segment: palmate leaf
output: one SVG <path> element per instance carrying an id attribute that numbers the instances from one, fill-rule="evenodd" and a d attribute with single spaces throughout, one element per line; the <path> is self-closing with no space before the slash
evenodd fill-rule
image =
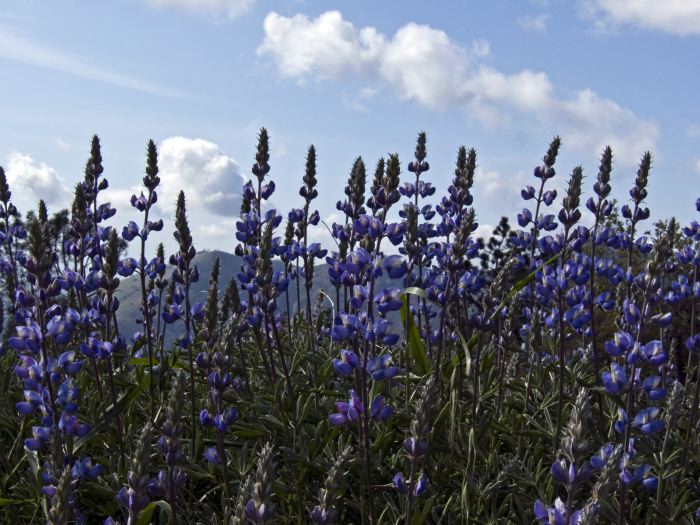
<path id="1" fill-rule="evenodd" d="M 408 310 L 408 294 L 415 295 L 423 298 L 427 298 L 427 293 L 423 289 L 416 287 L 409 287 L 404 290 L 401 295 L 402 305 L 400 311 L 402 320 L 407 336 L 407 343 L 409 350 L 415 361 L 421 374 L 426 374 L 430 371 L 430 366 L 423 343 L 418 330 L 413 321 L 413 317 Z"/>

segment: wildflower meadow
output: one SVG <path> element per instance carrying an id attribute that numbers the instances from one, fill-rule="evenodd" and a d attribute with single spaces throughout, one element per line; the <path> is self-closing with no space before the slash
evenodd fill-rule
<path id="1" fill-rule="evenodd" d="M 477 150 L 458 146 L 451 185 L 432 185 L 427 134 L 418 132 L 413 158 L 349 159 L 343 192 L 319 196 L 315 147 L 309 146 L 294 209 L 275 208 L 275 167 L 269 160 L 274 141 L 263 127 L 229 241 L 219 252 L 199 251 L 188 221 L 188 194 L 198 188 L 180 188 L 174 219 L 159 216 L 158 147 L 147 143 L 142 189 L 124 203 L 104 199 L 110 176 L 98 136 L 93 136 L 82 180 L 74 187 L 70 210 L 49 209 L 43 200 L 33 209 L 17 209 L 5 172 L 0 168 L 1 377 L 0 420 L 0 522 L 10 524 L 377 524 L 693 524 L 700 518 L 700 335 L 697 324 L 700 289 L 700 223 L 680 224 L 672 217 L 653 222 L 646 203 L 649 179 L 654 177 L 652 153 L 642 151 L 632 188 L 617 185 L 614 151 L 602 149 L 596 174 L 556 163 L 566 138 L 553 137 L 521 192 L 523 208 L 499 210 L 503 217 L 489 238 L 477 237 L 479 206 L 472 193 L 479 184 Z M 321 221 L 316 205 L 320 198 L 337 200 L 335 223 Z M 676 205 L 700 214 L 700 199 L 678 187 Z M 121 219 L 120 210 L 133 207 L 141 220 Z M 314 242 L 320 230 L 329 242 Z"/>

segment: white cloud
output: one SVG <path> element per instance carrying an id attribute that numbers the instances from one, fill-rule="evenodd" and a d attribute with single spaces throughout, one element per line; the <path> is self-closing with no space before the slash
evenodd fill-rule
<path id="1" fill-rule="evenodd" d="M 491 53 L 490 43 L 486 40 L 482 38 L 480 38 L 473 41 L 471 47 L 471 53 L 474 57 L 478 58 L 482 58 L 489 57 Z"/>
<path id="2" fill-rule="evenodd" d="M 598 26 L 603 28 L 618 24 L 630 24 L 649 29 L 681 35 L 700 34 L 700 3 L 696 0 L 585 0 L 583 4 L 585 11 L 596 18 Z"/>
<path id="3" fill-rule="evenodd" d="M 308 233 L 308 242 L 311 243 L 317 242 L 321 243 L 322 247 L 329 250 L 329 254 L 332 251 L 337 250 L 337 241 L 332 236 L 328 228 L 332 228 L 333 223 L 339 223 L 343 220 L 338 212 L 333 212 L 321 220 L 317 226 L 310 227 Z"/>
<path id="4" fill-rule="evenodd" d="M 70 205 L 71 194 L 64 181 L 58 174 L 55 169 L 42 162 L 37 162 L 29 155 L 16 152 L 12 152 L 9 157 L 5 170 L 8 183 L 12 192 L 12 198 L 21 213 L 36 208 L 39 199 L 43 199 L 49 207 L 49 211 L 53 212 Z"/>
<path id="5" fill-rule="evenodd" d="M 131 76 L 118 73 L 89 63 L 82 58 L 60 50 L 51 45 L 45 45 L 16 34 L 13 30 L 4 24 L 0 24 L 0 59 L 12 61 L 52 70 L 124 88 L 154 95 L 172 97 L 186 97 L 185 93 Z"/>
<path id="6" fill-rule="evenodd" d="M 700 135 L 700 125 L 696 124 L 693 124 L 688 127 L 687 131 L 687 135 L 690 137 L 699 137 Z"/>
<path id="7" fill-rule="evenodd" d="M 547 25 L 551 17 L 551 14 L 543 13 L 545 14 L 522 16 L 517 21 L 519 26 L 526 31 L 544 33 L 547 29 Z"/>
<path id="8" fill-rule="evenodd" d="M 230 243 L 235 231 L 235 219 L 224 219 L 217 223 L 202 224 L 197 227 L 197 230 L 201 238 L 208 240 L 217 240 L 224 239 Z"/>
<path id="9" fill-rule="evenodd" d="M 698 173 L 700 173 L 700 159 L 698 159 L 695 164 L 695 168 Z"/>
<path id="10" fill-rule="evenodd" d="M 483 191 L 486 196 L 489 196 L 494 194 L 503 188 L 504 181 L 502 175 L 496 171 L 487 171 L 479 168 L 475 174 L 475 186 Z"/>
<path id="11" fill-rule="evenodd" d="M 179 136 L 164 139 L 159 148 L 159 175 L 162 181 L 159 190 L 159 204 L 164 211 L 172 211 L 180 190 L 184 190 L 189 211 L 208 212 L 215 215 L 229 217 L 238 213 L 241 201 L 240 196 L 245 179 L 237 162 L 232 158 L 222 153 L 216 144 L 202 139 L 192 139 Z"/>
<path id="12" fill-rule="evenodd" d="M 145 0 L 152 6 L 166 8 L 176 8 L 195 13 L 203 13 L 208 15 L 217 16 L 223 15 L 233 19 L 251 9 L 257 0 Z"/>
<path id="13" fill-rule="evenodd" d="M 454 44 L 444 32 L 433 29 L 428 26 L 410 23 L 400 28 L 397 32 L 383 47 L 376 66 L 380 74 L 398 93 L 404 99 L 413 100 L 430 108 L 437 109 L 444 108 L 464 97 L 464 81 L 471 58 L 467 51 Z"/>
<path id="14" fill-rule="evenodd" d="M 339 11 L 329 11 L 312 20 L 300 13 L 290 18 L 273 12 L 267 15 L 264 21 L 265 39 L 263 43 L 258 49 L 258 53 L 272 55 L 276 59 L 278 68 L 282 75 L 302 80 L 312 74 L 322 77 L 330 77 L 350 71 L 358 72 L 375 63 L 379 52 L 384 43 L 383 38 L 374 28 L 367 28 L 357 31 L 353 25 L 343 19 Z"/>
<path id="15" fill-rule="evenodd" d="M 608 99 L 602 98 L 593 91 L 587 89 L 578 92 L 575 98 L 561 103 L 560 111 L 566 124 L 563 133 L 567 144 L 579 149 L 586 149 L 599 152 L 608 144 L 612 145 L 616 161 L 628 165 L 635 164 L 645 150 L 652 149 L 658 137 L 658 129 L 654 123 L 642 120 L 629 110 Z"/>
<path id="16" fill-rule="evenodd" d="M 486 242 L 493 234 L 494 228 L 488 224 L 483 224 L 479 223 L 478 227 L 472 235 L 473 239 L 483 238 Z M 477 221 L 478 223 L 478 218 Z"/>
<path id="17" fill-rule="evenodd" d="M 288 18 L 272 11 L 264 20 L 265 37 L 257 53 L 271 57 L 282 76 L 295 79 L 302 83 L 311 79 L 318 81 L 352 75 L 388 86 L 403 100 L 412 101 L 434 110 L 459 109 L 488 126 L 499 126 L 519 113 L 549 131 L 555 130 L 562 134 L 567 144 L 598 154 L 601 144 L 611 144 L 616 151 L 616 159 L 623 164 L 635 162 L 643 149 L 653 148 L 658 138 L 658 129 L 653 122 L 641 118 L 622 106 L 587 89 L 564 95 L 557 93 L 546 73 L 526 69 L 513 73 L 505 73 L 483 63 L 482 58 L 491 51 L 486 42 L 478 40 L 469 49 L 458 45 L 443 31 L 409 22 L 391 36 L 383 35 L 373 27 L 357 28 L 337 11 L 329 11 L 313 19 L 301 14 Z"/>

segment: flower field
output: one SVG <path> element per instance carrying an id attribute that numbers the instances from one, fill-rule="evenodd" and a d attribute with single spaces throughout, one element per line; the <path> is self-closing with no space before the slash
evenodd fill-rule
<path id="1" fill-rule="evenodd" d="M 404 524 L 693 524 L 700 518 L 700 331 L 696 325 L 700 295 L 700 223 L 680 224 L 673 217 L 652 223 L 646 202 L 653 156 L 643 153 L 632 188 L 618 187 L 612 149 L 602 150 L 597 174 L 557 166 L 562 141 L 555 136 L 522 192 L 522 210 L 508 210 L 489 238 L 476 238 L 479 203 L 473 200 L 477 151 L 459 147 L 449 188 L 431 185 L 426 133 L 418 133 L 413 158 L 406 162 L 393 153 L 368 167 L 360 156 L 352 162 L 342 195 L 323 196 L 337 200 L 338 222 L 326 225 L 317 212 L 316 150 L 309 146 L 295 210 L 274 209 L 275 171 L 270 165 L 270 138 L 263 127 L 236 224 L 226 258 L 199 252 L 188 222 L 187 189 L 179 194 L 174 221 L 158 216 L 158 150 L 148 143 L 142 191 L 127 202 L 107 202 L 109 166 L 103 166 L 100 139 L 93 137 L 83 181 L 75 186 L 71 210 L 17 209 L 4 172 L 0 167 L 0 269 L 1 275 L 0 522 L 11 524 Z M 678 205 L 700 213 L 700 202 L 679 189 Z M 138 223 L 120 218 L 120 208 L 132 206 L 140 216 Z M 328 230 L 329 243 L 311 242 L 311 232 Z M 174 235 L 176 249 L 170 254 L 162 241 Z"/>

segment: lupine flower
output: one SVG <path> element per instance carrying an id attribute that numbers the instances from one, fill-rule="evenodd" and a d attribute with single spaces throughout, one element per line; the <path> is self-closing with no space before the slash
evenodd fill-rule
<path id="1" fill-rule="evenodd" d="M 580 509 L 567 516 L 567 510 L 565 505 L 560 498 L 557 498 L 553 507 L 547 507 L 538 499 L 534 505 L 534 510 L 535 516 L 541 524 L 556 525 L 576 525 L 580 523 L 581 513 Z"/>
<path id="2" fill-rule="evenodd" d="M 155 478 L 151 479 L 148 486 L 148 492 L 152 495 L 158 497 L 167 496 L 171 507 L 175 510 L 177 502 L 172 500 L 184 486 L 187 476 L 180 465 L 184 459 L 181 442 L 182 425 L 181 421 L 183 409 L 185 380 L 182 373 L 175 373 L 173 377 L 169 397 L 170 401 L 166 411 L 166 416 L 162 430 L 162 434 L 157 443 L 157 447 L 163 456 L 167 468 L 160 470 Z"/>
<path id="3" fill-rule="evenodd" d="M 603 372 L 602 377 L 603 383 L 607 391 L 612 394 L 618 393 L 627 385 L 627 376 L 623 367 L 614 362 L 611 365 L 610 372 Z"/>
<path id="4" fill-rule="evenodd" d="M 127 477 L 127 485 L 121 488 L 117 495 L 117 500 L 124 510 L 127 515 L 127 520 L 126 525 L 135 525 L 139 514 L 148 504 L 150 500 L 148 496 L 148 475 L 151 451 L 151 438 L 152 426 L 148 422 L 143 429 L 132 461 L 131 468 Z"/>
<path id="5" fill-rule="evenodd" d="M 665 425 L 663 420 L 658 418 L 660 411 L 660 409 L 656 407 L 649 407 L 639 411 L 635 416 L 632 426 L 637 427 L 645 434 L 652 434 L 660 431 L 664 429 Z"/>
<path id="6" fill-rule="evenodd" d="M 595 469 L 601 469 L 607 464 L 609 460 L 613 455 L 615 448 L 612 443 L 608 443 L 601 448 L 595 456 L 591 457 L 590 462 L 591 466 Z"/>
<path id="7" fill-rule="evenodd" d="M 399 371 L 398 367 L 390 365 L 392 360 L 391 355 L 386 354 L 381 356 L 370 358 L 367 367 L 367 371 L 371 374 L 373 379 L 379 381 L 379 380 L 390 379 L 396 376 Z"/>
<path id="8" fill-rule="evenodd" d="M 625 410 L 621 408 L 618 408 L 618 415 L 616 420 L 614 423 L 614 428 L 616 432 L 620 433 L 624 433 L 628 423 L 628 418 Z"/>
<path id="9" fill-rule="evenodd" d="M 349 375 L 360 366 L 360 358 L 353 352 L 346 349 L 340 349 L 340 359 L 334 358 L 332 362 L 334 368 L 338 374 L 345 376 Z"/>
<path id="10" fill-rule="evenodd" d="M 413 494 L 416 497 L 421 497 L 424 493 L 427 487 L 428 479 L 425 473 L 421 473 L 414 485 Z M 407 494 L 409 490 L 407 483 L 402 472 L 397 472 L 394 476 L 392 480 L 393 483 L 398 492 L 402 494 Z"/>
<path id="11" fill-rule="evenodd" d="M 364 411 L 364 407 L 354 389 L 349 391 L 350 397 L 348 402 L 336 402 L 335 405 L 337 412 L 329 416 L 329 420 L 332 425 L 337 426 L 342 425 L 349 421 L 352 422 L 357 422 L 360 416 Z"/>

